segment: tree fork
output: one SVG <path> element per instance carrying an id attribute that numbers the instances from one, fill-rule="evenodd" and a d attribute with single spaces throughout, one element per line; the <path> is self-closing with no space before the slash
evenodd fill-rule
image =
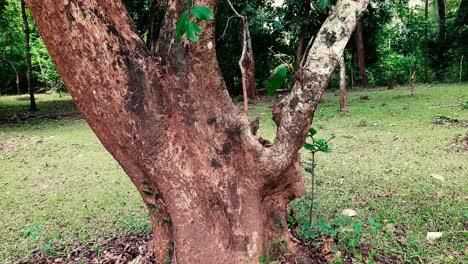
<path id="1" fill-rule="evenodd" d="M 197 45 L 184 40 L 177 44 L 174 39 L 175 25 L 180 14 L 187 8 L 185 1 L 170 0 L 168 5 L 157 52 L 151 52 L 142 40 L 133 30 L 133 23 L 121 2 L 110 0 L 64 0 L 27 0 L 51 56 L 72 97 L 90 126 L 104 146 L 119 163 L 135 185 L 152 215 L 153 233 L 156 239 L 152 245 L 159 263 L 168 260 L 172 263 L 242 263 L 256 262 L 264 254 L 267 243 L 280 237 L 287 241 L 288 254 L 301 257 L 303 252 L 286 229 L 274 224 L 275 217 L 285 224 L 287 203 L 304 192 L 298 153 L 303 144 L 314 112 L 360 16 L 369 1 L 341 0 L 331 11 L 308 54 L 300 77 L 277 111 L 278 130 L 275 142 L 264 146 L 252 132 L 248 119 L 234 104 L 228 94 L 216 60 L 214 22 L 200 22 L 203 32 Z M 199 0 L 197 4 L 207 6 L 216 11 L 216 0 Z"/>

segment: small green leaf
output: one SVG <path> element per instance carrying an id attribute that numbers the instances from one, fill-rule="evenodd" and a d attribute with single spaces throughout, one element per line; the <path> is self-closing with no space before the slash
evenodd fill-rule
<path id="1" fill-rule="evenodd" d="M 280 65 L 274 69 L 268 80 L 267 85 L 267 94 L 270 95 L 274 94 L 277 89 L 281 88 L 281 87 L 284 83 L 286 79 L 288 66 L 286 64 L 282 64 Z"/>
<path id="2" fill-rule="evenodd" d="M 362 234 L 362 229 L 363 223 L 364 222 L 360 221 L 359 222 L 355 224 L 354 229 L 358 234 Z"/>
<path id="3" fill-rule="evenodd" d="M 175 37 L 176 41 L 180 41 L 183 35 L 187 32 L 189 21 L 189 13 L 188 11 L 184 11 L 179 18 L 176 24 L 176 28 Z"/>
<path id="4" fill-rule="evenodd" d="M 214 19 L 214 15 L 212 10 L 209 7 L 205 6 L 195 6 L 191 11 L 192 15 L 196 17 L 197 19 L 202 20 L 212 20 Z"/>
<path id="5" fill-rule="evenodd" d="M 309 130 L 309 135 L 312 137 L 317 134 L 317 130 L 311 127 Z"/>
<path id="6" fill-rule="evenodd" d="M 198 25 L 194 22 L 189 20 L 186 35 L 189 40 L 194 42 L 198 42 L 198 38 L 197 34 L 201 34 L 202 32 L 202 31 Z"/>
<path id="7" fill-rule="evenodd" d="M 316 146 L 312 144 L 308 143 L 305 143 L 304 145 L 304 149 L 311 151 L 312 151 L 316 150 Z"/>
<path id="8" fill-rule="evenodd" d="M 193 3 L 192 0 L 186 0 L 186 2 L 187 6 L 192 7 Z"/>

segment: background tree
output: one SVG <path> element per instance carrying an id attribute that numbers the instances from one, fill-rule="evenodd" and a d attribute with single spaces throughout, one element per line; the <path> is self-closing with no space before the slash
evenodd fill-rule
<path id="1" fill-rule="evenodd" d="M 227 0 L 227 1 L 235 15 L 229 18 L 238 17 L 241 21 L 241 32 L 242 52 L 241 56 L 239 60 L 239 66 L 241 71 L 242 79 L 242 83 L 244 103 L 244 111 L 247 115 L 248 111 L 248 103 L 249 99 L 255 100 L 257 96 L 257 93 L 254 69 L 254 63 L 253 52 L 248 20 L 246 16 L 242 15 L 236 10 L 231 1 Z M 229 20 L 228 22 L 227 27 L 229 26 Z"/>
<path id="2" fill-rule="evenodd" d="M 80 1 L 29 0 L 28 2 L 45 42 L 69 91 L 89 124 L 108 151 L 115 157 L 140 192 L 152 215 L 155 253 L 158 259 L 181 263 L 209 263 L 215 260 L 221 263 L 246 263 L 257 260 L 263 253 L 268 241 L 283 237 L 291 254 L 300 254 L 304 252 L 291 238 L 286 226 L 286 209 L 288 202 L 303 193 L 303 185 L 300 173 L 299 153 L 309 129 L 313 114 L 361 14 L 367 6 L 367 1 L 340 0 L 322 27 L 306 59 L 304 70 L 295 83 L 291 93 L 276 107 L 274 119 L 278 127 L 276 139 L 272 146 L 264 147 L 254 135 L 245 115 L 241 114 L 229 97 L 216 59 L 214 22 L 199 22 L 203 33 L 196 44 L 184 39 L 180 42 L 174 41 L 176 22 L 182 13 L 190 9 L 184 1 L 170 0 L 161 32 L 161 41 L 157 53 L 149 51 L 141 38 L 133 30 L 132 22 L 122 2 L 107 0 L 88 0 L 85 5 Z M 203 0 L 196 3 L 216 10 L 216 0 Z"/>
<path id="3" fill-rule="evenodd" d="M 34 88 L 32 84 L 31 77 L 32 79 L 32 65 L 31 61 L 30 42 L 30 30 L 28 20 L 28 16 L 26 12 L 26 5 L 24 1 L 25 0 L 21 0 L 21 11 L 23 23 L 23 27 L 25 38 L 25 55 L 27 70 L 26 74 L 27 78 L 27 85 L 29 93 L 30 99 L 30 109 L 31 111 L 35 111 L 37 110 L 34 92 Z"/>
<path id="4" fill-rule="evenodd" d="M 438 80 L 443 78 L 442 72 L 445 67 L 444 59 L 446 48 L 447 50 L 446 43 L 446 11 L 445 0 L 437 0 L 437 9 L 439 21 L 438 22 L 439 27 L 438 30 L 438 41 L 437 60 L 436 60 L 438 65 L 440 69 L 436 72 L 437 76 Z"/>

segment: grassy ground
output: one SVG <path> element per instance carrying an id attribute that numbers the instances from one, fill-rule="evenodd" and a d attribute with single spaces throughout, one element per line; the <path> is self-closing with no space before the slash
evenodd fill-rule
<path id="1" fill-rule="evenodd" d="M 358 211 L 354 221 L 363 220 L 366 224 L 369 216 L 393 231 L 389 232 L 364 232 L 361 241 L 398 255 L 403 262 L 419 262 L 424 259 L 432 263 L 466 263 L 468 259 L 467 227 L 468 223 L 468 157 L 455 143 L 455 138 L 468 132 L 466 124 L 438 125 L 433 123 L 436 116 L 441 115 L 462 120 L 468 120 L 468 110 L 456 104 L 468 100 L 468 84 L 457 85 L 417 86 L 414 99 L 406 88 L 389 91 L 363 91 L 349 93 L 349 115 L 343 116 L 337 111 L 338 97 L 331 93 L 326 94 L 325 100 L 316 113 L 314 127 L 318 128 L 320 138 L 335 134 L 332 153 L 319 155 L 317 173 L 320 184 L 317 188 L 320 218 L 332 219 L 340 215 L 344 208 Z M 58 252 L 57 248 L 70 247 L 76 244 L 87 244 L 95 249 L 112 235 L 132 232 L 137 233 L 149 230 L 147 215 L 135 189 L 117 164 L 104 149 L 83 120 L 71 119 L 51 119 L 35 118 L 20 122 L 0 125 L 0 260 L 22 257 L 34 250 L 45 251 L 55 254 L 66 252 L 66 248 Z M 59 109 L 64 116 L 76 112 L 69 97 L 41 96 L 38 103 L 44 114 Z M 263 137 L 273 139 L 275 130 L 267 103 L 257 103 L 251 106 L 252 117 L 261 116 L 260 133 Z M 14 97 L 0 97 L 0 120 L 10 120 L 13 113 L 20 117 L 28 101 L 16 101 Z M 444 231 L 442 238 L 434 242 L 425 241 L 426 232 Z M 434 179 L 433 174 L 443 176 L 445 181 Z M 304 174 L 309 185 L 310 177 Z M 366 95 L 370 100 L 360 100 Z"/>

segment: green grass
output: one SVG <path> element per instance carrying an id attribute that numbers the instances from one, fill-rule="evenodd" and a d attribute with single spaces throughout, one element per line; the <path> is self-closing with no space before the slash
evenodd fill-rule
<path id="1" fill-rule="evenodd" d="M 322 183 L 317 189 L 320 216 L 329 219 L 339 216 L 342 209 L 351 208 L 358 212 L 357 219 L 365 220 L 370 216 L 382 224 L 395 223 L 400 236 L 405 236 L 408 248 L 401 248 L 394 237 L 377 232 L 366 232 L 362 241 L 399 254 L 405 262 L 427 259 L 432 263 L 462 263 L 467 261 L 467 232 L 463 231 L 468 222 L 468 154 L 456 153 L 455 136 L 466 135 L 468 128 L 461 125 L 444 126 L 432 124 L 436 115 L 442 115 L 463 120 L 468 118 L 468 110 L 458 106 L 449 106 L 468 100 L 468 84 L 456 85 L 416 86 L 416 97 L 410 97 L 407 87 L 389 91 L 362 91 L 349 93 L 349 115 L 342 116 L 338 111 L 338 97 L 331 93 L 325 94 L 325 101 L 317 111 L 314 125 L 319 131 L 319 138 L 335 133 L 331 154 L 318 155 L 317 179 Z M 131 232 L 143 232 L 149 230 L 147 214 L 135 189 L 118 165 L 101 145 L 83 120 L 28 119 L 25 123 L 0 125 L 0 259 L 14 259 L 28 254 L 33 250 L 45 251 L 52 244 L 51 254 L 64 253 L 67 249 L 57 252 L 58 248 L 71 246 L 78 243 L 93 245 L 103 243 L 109 236 Z M 45 114 L 59 108 L 63 115 L 76 113 L 70 97 L 39 96 L 38 106 Z M 273 140 L 275 130 L 267 103 L 256 103 L 251 106 L 251 117 L 261 116 L 260 135 Z M 12 97 L 0 97 L 0 120 L 23 112 L 27 107 L 27 101 L 17 101 Z M 445 235 L 435 243 L 425 241 L 426 232 L 442 231 Z M 432 178 L 433 172 L 446 178 L 445 183 Z M 309 175 L 304 174 L 306 184 L 310 185 Z M 370 96 L 368 101 L 358 99 L 365 95 Z M 309 158 L 304 152 L 303 159 Z"/>

